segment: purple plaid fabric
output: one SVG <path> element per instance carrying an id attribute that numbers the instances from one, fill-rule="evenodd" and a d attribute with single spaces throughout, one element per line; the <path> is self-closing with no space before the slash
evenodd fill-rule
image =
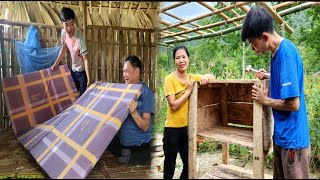
<path id="1" fill-rule="evenodd" d="M 105 82 L 100 84 L 96 83 L 92 84 L 78 100 L 71 106 L 63 112 L 42 124 L 39 124 L 26 134 L 19 137 L 19 141 L 28 149 L 44 171 L 48 174 L 50 178 L 86 178 L 114 137 L 129 113 L 127 103 L 132 100 L 137 100 L 142 90 L 142 85 L 138 84 L 125 84 L 107 83 Z"/>
<path id="2" fill-rule="evenodd" d="M 79 95 L 67 65 L 61 65 L 53 71 L 49 68 L 34 72 L 25 74 L 21 74 L 16 76 L 3 78 L 1 80 L 3 91 L 13 128 L 15 134 L 19 136 L 19 133 L 24 134 L 30 130 L 30 128 L 43 123 L 55 116 L 74 103 L 79 96 Z"/>

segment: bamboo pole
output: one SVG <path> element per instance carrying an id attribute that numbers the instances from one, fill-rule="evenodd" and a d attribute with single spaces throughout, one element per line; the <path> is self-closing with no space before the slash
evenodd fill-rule
<path id="1" fill-rule="evenodd" d="M 4 24 L 16 26 L 23 26 L 27 27 L 31 25 L 37 26 L 41 28 L 41 27 L 48 28 L 61 28 L 59 29 L 63 28 L 63 26 L 55 25 L 48 25 L 40 23 L 29 22 L 25 22 L 15 21 L 4 19 L 0 19 L 0 24 Z"/>
<path id="2" fill-rule="evenodd" d="M 319 6 L 320 4 L 320 2 L 306 2 L 308 3 L 304 3 L 291 8 L 289 8 L 280 12 L 279 13 L 280 16 L 285 16 L 290 14 L 293 13 L 304 10 L 311 7 L 315 6 Z"/>
<path id="3" fill-rule="evenodd" d="M 176 24 L 170 25 L 172 26 L 165 27 L 159 30 L 162 31 L 160 30 L 165 30 L 173 28 L 178 26 L 181 25 L 196 21 L 197 20 L 202 19 L 206 17 L 212 16 L 212 15 L 220 13 L 231 9 L 237 7 L 251 3 L 252 2 L 236 2 L 236 3 L 227 7 L 219 9 L 219 10 L 208 13 L 191 19 L 184 21 L 180 22 Z"/>
<path id="4" fill-rule="evenodd" d="M 83 1 L 82 3 L 84 4 L 82 4 L 83 8 L 83 33 L 85 42 L 87 42 L 87 1 Z"/>
<path id="5" fill-rule="evenodd" d="M 237 16 L 241 16 L 233 9 L 230 10 Z M 229 6 L 224 2 L 218 2 L 221 4 L 225 7 Z"/>
<path id="6" fill-rule="evenodd" d="M 202 2 L 197 2 L 200 4 L 213 12 L 217 10 L 215 7 L 212 7 L 207 4 L 208 3 Z M 217 14 L 219 15 L 225 19 L 226 20 L 230 19 L 230 17 L 229 17 L 223 13 L 222 12 Z M 232 22 L 232 24 L 234 24 L 235 26 L 239 25 L 235 22 Z"/>
<path id="7" fill-rule="evenodd" d="M 160 37 L 162 38 L 164 38 L 173 37 L 179 35 L 190 33 L 198 30 L 201 30 L 214 27 L 230 23 L 230 22 L 239 21 L 245 18 L 245 15 L 243 15 L 241 16 L 232 18 L 228 20 L 218 22 L 211 24 L 196 28 L 194 28 L 190 30 L 183 31 L 176 33 L 165 36 Z M 210 34 L 208 33 L 206 34 L 204 35 L 206 35 Z M 235 27 L 237 27 L 236 25 Z"/>
<path id="8" fill-rule="evenodd" d="M 185 20 L 172 14 L 167 12 L 162 12 L 165 14 L 169 16 L 179 20 L 180 21 L 185 21 Z M 202 26 L 196 23 L 192 22 L 190 24 L 197 27 L 201 27 Z M 207 29 L 208 31 L 213 32 L 215 32 L 209 29 Z"/>
<path id="9" fill-rule="evenodd" d="M 260 2 L 261 4 L 261 6 L 265 7 L 271 14 L 278 24 L 280 24 L 284 23 L 284 26 L 286 30 L 290 33 L 293 33 L 293 30 L 282 18 L 274 9 L 265 2 Z"/>
<path id="10" fill-rule="evenodd" d="M 239 8 L 246 13 L 248 13 L 250 9 L 245 5 L 241 6 Z"/>
<path id="11" fill-rule="evenodd" d="M 161 9 L 160 10 L 161 13 L 174 8 L 178 7 L 187 3 L 190 3 L 188 2 L 179 2 L 177 3 Z"/>
<path id="12" fill-rule="evenodd" d="M 241 25 L 230 28 L 213 33 L 209 33 L 204 35 L 200 35 L 192 36 L 192 37 L 181 40 L 171 40 L 163 42 L 166 44 L 171 44 L 175 43 L 186 42 L 191 40 L 195 40 L 197 39 L 213 37 L 218 36 L 239 30 L 241 29 L 242 25 L 241 23 Z"/>
<path id="13" fill-rule="evenodd" d="M 159 20 L 159 23 L 163 24 L 167 26 L 170 26 L 174 24 L 161 20 Z M 184 30 L 191 30 L 193 29 L 185 26 L 180 25 L 182 26 L 178 26 L 176 27 Z M 201 34 L 206 34 L 206 32 L 200 31 L 195 31 L 196 33 Z"/>
<path id="14" fill-rule="evenodd" d="M 273 7 L 275 10 L 283 8 L 288 6 L 291 5 L 299 3 L 300 2 L 294 1 L 289 1 L 287 2 L 281 3 L 273 6 Z"/>

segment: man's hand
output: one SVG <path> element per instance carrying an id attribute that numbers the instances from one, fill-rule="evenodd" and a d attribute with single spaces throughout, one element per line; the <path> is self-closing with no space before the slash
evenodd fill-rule
<path id="1" fill-rule="evenodd" d="M 91 85 L 90 80 L 87 80 L 87 88 Z M 100 85 L 102 82 L 101 80 L 101 82 Z M 98 83 L 98 85 L 99 85 L 99 84 Z"/>
<path id="2" fill-rule="evenodd" d="M 52 71 L 54 70 L 55 66 L 55 64 L 54 64 L 50 67 Z"/>
<path id="3" fill-rule="evenodd" d="M 268 95 L 268 84 L 267 87 L 263 90 L 261 89 L 255 85 L 253 85 L 252 88 L 252 98 L 258 102 L 264 105 L 267 105 Z"/>
<path id="4" fill-rule="evenodd" d="M 257 76 L 260 80 L 264 80 L 266 78 L 264 76 L 267 71 L 264 69 L 259 69 L 259 70 L 256 74 L 256 78 Z"/>
<path id="5" fill-rule="evenodd" d="M 129 109 L 130 110 L 130 114 L 134 113 L 136 110 L 138 103 L 137 101 L 130 101 L 127 105 L 127 106 Z"/>

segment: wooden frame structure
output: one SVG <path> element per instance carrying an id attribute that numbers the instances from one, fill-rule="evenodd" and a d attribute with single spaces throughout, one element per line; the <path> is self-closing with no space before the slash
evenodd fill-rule
<path id="1" fill-rule="evenodd" d="M 173 44 L 204 38 L 219 36 L 242 29 L 242 22 L 252 6 L 257 5 L 265 7 L 272 15 L 279 26 L 283 26 L 285 30 L 290 33 L 295 32 L 284 19 L 283 17 L 289 14 L 303 10 L 311 7 L 320 5 L 320 2 L 308 2 L 290 1 L 288 2 L 276 2 L 272 3 L 266 2 L 216 2 L 212 4 L 208 2 L 192 2 L 194 5 L 201 6 L 209 10 L 209 12 L 193 18 L 187 19 L 183 19 L 177 16 L 173 12 L 178 8 L 182 9 L 185 4 L 192 3 L 190 2 L 177 2 L 160 9 L 160 16 L 168 16 L 178 21 L 178 22 L 174 24 L 160 19 L 159 40 L 159 45 L 170 46 Z M 220 19 L 215 22 L 211 22 L 208 24 L 204 24 L 199 20 L 215 17 L 220 17 L 215 19 Z"/>
<path id="2" fill-rule="evenodd" d="M 265 88 L 269 81 L 251 80 L 215 80 L 206 85 L 201 86 L 196 82 L 189 100 L 189 123 L 188 127 L 189 141 L 189 178 L 197 178 L 197 136 L 200 136 L 222 142 L 222 164 L 227 165 L 229 154 L 228 149 L 229 143 L 244 146 L 253 149 L 253 166 L 255 169 L 253 172 L 253 178 L 264 178 L 264 162 L 265 156 L 272 147 L 273 121 L 272 119 L 271 108 L 263 106 L 252 99 L 251 92 L 254 84 L 261 88 Z"/>

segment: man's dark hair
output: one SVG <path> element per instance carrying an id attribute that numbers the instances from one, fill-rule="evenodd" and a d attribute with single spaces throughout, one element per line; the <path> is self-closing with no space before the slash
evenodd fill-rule
<path id="1" fill-rule="evenodd" d="M 186 47 L 184 46 L 176 46 L 173 51 L 173 58 L 175 59 L 176 52 L 180 49 L 184 49 L 185 50 L 188 57 L 189 57 L 189 53 Z"/>
<path id="2" fill-rule="evenodd" d="M 73 10 L 71 8 L 63 7 L 60 13 L 60 19 L 64 22 L 68 21 L 67 20 L 71 19 L 75 20 L 75 14 Z"/>
<path id="3" fill-rule="evenodd" d="M 130 62 L 133 68 L 139 68 L 140 72 L 141 75 L 142 68 L 142 64 L 140 60 L 137 56 L 133 55 L 129 56 L 125 59 L 125 62 L 128 61 Z"/>
<path id="4" fill-rule="evenodd" d="M 266 32 L 273 33 L 274 31 L 273 19 L 271 15 L 265 8 L 259 7 L 252 7 L 246 16 L 243 24 L 242 27 L 241 37 L 243 42 L 244 42 L 249 38 L 260 38 L 263 32 Z"/>

